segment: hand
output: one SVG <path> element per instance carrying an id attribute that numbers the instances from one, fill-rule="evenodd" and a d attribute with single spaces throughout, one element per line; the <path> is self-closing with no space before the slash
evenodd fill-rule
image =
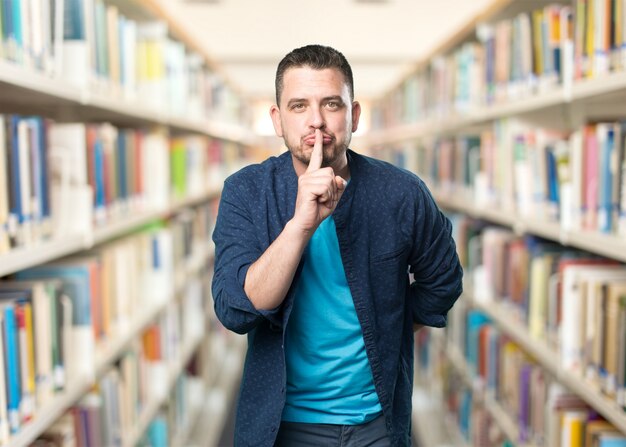
<path id="1" fill-rule="evenodd" d="M 320 223 L 334 211 L 345 189 L 347 182 L 339 176 L 335 175 L 331 167 L 322 168 L 323 154 L 323 139 L 321 130 L 315 129 L 315 142 L 307 170 L 299 177 L 295 213 L 293 220 L 304 232 L 311 234 L 316 230 Z"/>

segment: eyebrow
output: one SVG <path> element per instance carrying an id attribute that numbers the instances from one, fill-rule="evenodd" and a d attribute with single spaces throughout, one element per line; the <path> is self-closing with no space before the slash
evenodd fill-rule
<path id="1" fill-rule="evenodd" d="M 290 106 L 295 103 L 308 102 L 305 98 L 293 98 L 289 100 L 287 106 Z"/>
<path id="2" fill-rule="evenodd" d="M 343 98 L 339 95 L 333 95 L 335 96 L 331 96 L 323 98 L 323 102 L 334 101 L 344 103 Z"/>
<path id="3" fill-rule="evenodd" d="M 344 104 L 343 98 L 339 95 L 332 95 L 334 96 L 330 96 L 322 98 L 322 102 L 334 101 L 339 102 L 342 104 Z M 293 98 L 289 100 L 287 105 L 288 107 L 296 103 L 309 103 L 308 99 L 304 98 Z"/>

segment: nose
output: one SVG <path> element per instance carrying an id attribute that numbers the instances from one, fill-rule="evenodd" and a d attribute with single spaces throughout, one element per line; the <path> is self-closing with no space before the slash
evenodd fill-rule
<path id="1" fill-rule="evenodd" d="M 321 110 L 321 108 L 315 107 L 311 107 L 310 110 L 311 110 L 310 121 L 310 126 L 314 129 L 323 129 L 325 125 L 325 122 L 323 114 Z"/>

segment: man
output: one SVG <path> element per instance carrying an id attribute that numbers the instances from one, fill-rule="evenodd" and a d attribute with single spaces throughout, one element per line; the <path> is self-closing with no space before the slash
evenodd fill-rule
<path id="1" fill-rule="evenodd" d="M 446 314 L 462 291 L 462 272 L 451 235 L 451 224 L 440 212 L 422 181 L 413 174 L 348 150 L 352 133 L 357 129 L 361 108 L 354 99 L 352 70 L 343 55 L 330 47 L 311 45 L 291 51 L 279 64 L 276 76 L 276 103 L 270 111 L 276 134 L 284 139 L 289 152 L 243 169 L 225 181 L 214 235 L 216 258 L 213 292 L 218 319 L 230 330 L 248 334 L 248 347 L 236 417 L 235 444 L 241 446 L 410 446 L 410 428 L 413 358 L 413 327 L 446 325 Z M 410 285 L 409 272 L 415 279 Z"/>

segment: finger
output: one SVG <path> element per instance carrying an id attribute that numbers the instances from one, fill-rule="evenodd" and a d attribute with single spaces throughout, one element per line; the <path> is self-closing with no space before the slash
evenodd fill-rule
<path id="1" fill-rule="evenodd" d="M 335 198 L 335 206 L 338 204 L 346 188 L 347 184 L 347 183 L 343 178 L 339 176 L 335 176 L 334 182 L 336 191 Z"/>
<path id="2" fill-rule="evenodd" d="M 320 203 L 328 202 L 333 200 L 333 194 L 332 189 L 328 182 L 311 182 L 306 185 L 306 189 L 311 196 L 311 200 L 314 200 Z"/>
<path id="3" fill-rule="evenodd" d="M 342 193 L 345 189 L 347 185 L 347 181 L 340 176 L 335 176 L 334 181 L 335 179 L 335 182 L 338 192 Z"/>
<path id="4" fill-rule="evenodd" d="M 321 168 L 323 159 L 323 138 L 322 133 L 320 129 L 315 129 L 315 141 L 314 145 L 313 150 L 310 157 L 310 161 L 306 172 L 312 172 Z"/>
<path id="5" fill-rule="evenodd" d="M 334 175 L 330 180 L 330 184 L 329 186 L 331 202 L 336 202 L 337 198 L 337 188 L 336 183 L 334 180 Z"/>
<path id="6" fill-rule="evenodd" d="M 334 171 L 333 171 L 332 167 L 323 167 L 325 168 L 320 168 L 314 171 L 310 172 L 307 173 L 307 177 L 311 178 L 315 178 L 324 177 L 330 179 L 334 179 L 335 175 Z"/>

